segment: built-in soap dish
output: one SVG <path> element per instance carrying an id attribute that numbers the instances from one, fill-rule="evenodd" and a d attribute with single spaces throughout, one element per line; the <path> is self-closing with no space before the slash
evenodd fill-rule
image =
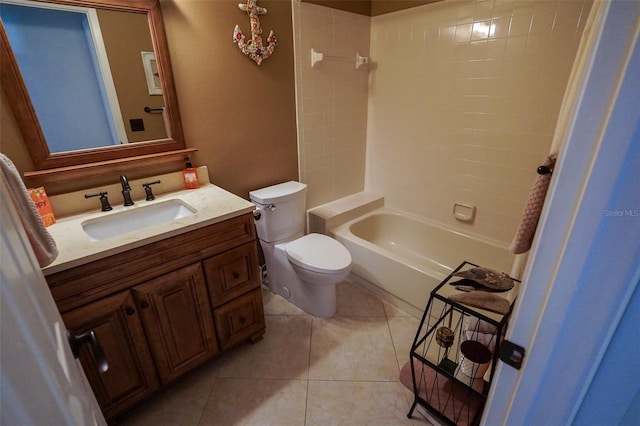
<path id="1" fill-rule="evenodd" d="M 464 222 L 471 222 L 474 220 L 476 211 L 476 205 L 471 205 L 459 203 L 454 203 L 453 210 L 453 217 L 458 220 Z"/>

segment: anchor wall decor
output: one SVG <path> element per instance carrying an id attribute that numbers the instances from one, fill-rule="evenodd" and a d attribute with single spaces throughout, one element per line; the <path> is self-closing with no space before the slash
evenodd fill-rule
<path id="1" fill-rule="evenodd" d="M 260 65 L 263 60 L 271 56 L 277 43 L 277 39 L 271 30 L 265 46 L 260 35 L 262 31 L 259 20 L 258 15 L 265 15 L 268 9 L 257 6 L 257 0 L 247 0 L 247 4 L 237 4 L 242 11 L 246 11 L 250 18 L 251 32 L 251 39 L 247 41 L 244 35 L 237 24 L 235 27 L 233 35 L 233 40 L 238 46 L 240 50 L 257 64 Z"/>

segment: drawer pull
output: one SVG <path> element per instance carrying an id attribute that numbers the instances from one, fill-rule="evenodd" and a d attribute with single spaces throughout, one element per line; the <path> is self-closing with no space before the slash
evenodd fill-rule
<path id="1" fill-rule="evenodd" d="M 232 276 L 234 279 L 238 279 L 240 276 L 241 275 L 237 272 L 234 272 L 233 271 Z"/>
<path id="2" fill-rule="evenodd" d="M 141 305 L 141 309 L 147 309 L 149 307 L 149 303 L 146 301 L 142 301 L 140 307 Z"/>
<path id="3" fill-rule="evenodd" d="M 135 310 L 133 308 L 129 307 L 128 306 L 125 310 L 126 315 L 131 316 L 135 314 Z"/>
<path id="4" fill-rule="evenodd" d="M 244 325 L 247 322 L 246 318 L 242 317 L 240 317 L 239 322 Z"/>

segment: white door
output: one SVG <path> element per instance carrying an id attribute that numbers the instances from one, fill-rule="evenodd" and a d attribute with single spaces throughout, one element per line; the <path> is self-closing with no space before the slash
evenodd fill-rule
<path id="1" fill-rule="evenodd" d="M 600 425 L 637 424 L 638 388 L 640 369 L 637 323 L 633 322 L 634 297 L 640 276 L 640 19 L 640 1 L 594 2 L 599 12 L 581 46 L 585 60 L 578 71 L 583 72 L 575 94 L 577 101 L 568 113 L 564 142 L 528 265 L 523 278 L 524 289 L 517 302 L 506 338 L 527 350 L 520 371 L 499 363 L 483 419 L 483 425 Z M 623 351 L 618 348 L 621 336 L 624 341 Z"/>
<path id="2" fill-rule="evenodd" d="M 0 179 L 0 231 L 1 235 L 0 258 L 0 356 L 1 364 L 0 387 L 1 391 L 0 424 L 5 425 L 107 425 L 80 365 L 74 358 L 68 342 L 67 332 L 8 193 L 4 179 Z"/>

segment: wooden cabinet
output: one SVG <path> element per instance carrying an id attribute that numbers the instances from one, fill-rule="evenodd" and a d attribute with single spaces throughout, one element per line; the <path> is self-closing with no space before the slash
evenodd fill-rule
<path id="1" fill-rule="evenodd" d="M 264 334 L 265 326 L 254 226 L 251 213 L 150 244 L 48 276 L 47 281 L 68 329 L 76 335 L 93 329 L 109 363 L 109 371 L 100 374 L 87 346 L 82 348 L 80 360 L 106 418 L 110 419 L 126 411 L 166 384 L 225 350 L 245 341 L 255 341 Z"/>
<path id="2" fill-rule="evenodd" d="M 246 244 L 242 246 L 222 254 L 206 260 L 203 262 L 209 288 L 209 292 L 211 305 L 215 308 L 259 286 L 258 267 L 257 253 L 253 244 Z"/>
<path id="3" fill-rule="evenodd" d="M 203 263 L 207 279 L 211 304 L 214 309 L 214 313 L 218 342 L 222 350 L 226 349 L 245 340 L 247 335 L 253 336 L 257 332 L 264 328 L 264 314 L 261 293 L 259 288 L 258 265 L 257 253 L 253 244 L 246 244 L 237 248 L 204 261 Z"/>
<path id="4" fill-rule="evenodd" d="M 264 314 L 261 293 L 259 288 L 238 298 L 214 311 L 217 335 L 220 346 L 224 350 L 246 339 L 246 335 L 253 336 L 264 327 Z"/>
<path id="5" fill-rule="evenodd" d="M 165 384 L 217 354 L 218 350 L 211 311 L 209 306 L 207 292 L 201 265 L 197 263 L 183 268 L 133 288 L 132 293 L 140 314 L 150 348 L 161 382 Z"/>
<path id="6" fill-rule="evenodd" d="M 160 386 L 142 326 L 131 292 L 125 291 L 62 314 L 65 325 L 77 335 L 90 330 L 94 331 L 109 363 L 109 369 L 104 373 L 100 373 L 90 352 L 89 345 L 84 345 L 80 351 L 80 360 L 105 417 L 109 418 L 120 412 L 124 411 L 146 398 Z"/>

